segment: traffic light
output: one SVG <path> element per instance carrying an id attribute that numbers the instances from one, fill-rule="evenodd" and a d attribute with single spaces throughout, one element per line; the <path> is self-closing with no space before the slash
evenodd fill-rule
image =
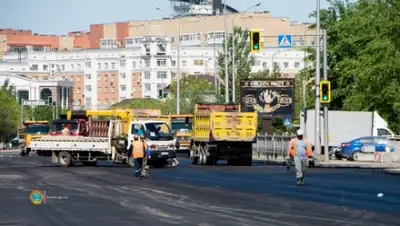
<path id="1" fill-rule="evenodd" d="M 260 52 L 262 47 L 261 46 L 261 32 L 259 31 L 250 31 L 250 51 L 253 52 Z"/>
<path id="2" fill-rule="evenodd" d="M 329 104 L 331 101 L 331 86 L 330 81 L 321 81 L 319 85 L 320 85 L 320 103 L 323 104 Z"/>

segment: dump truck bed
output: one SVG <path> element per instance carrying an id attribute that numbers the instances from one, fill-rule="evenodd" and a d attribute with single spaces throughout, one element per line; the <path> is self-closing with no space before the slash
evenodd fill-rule
<path id="1" fill-rule="evenodd" d="M 256 112 L 196 112 L 194 117 L 193 138 L 194 141 L 201 141 L 205 142 L 216 141 L 243 141 L 248 142 L 256 140 L 257 125 L 257 121 L 258 117 Z"/>

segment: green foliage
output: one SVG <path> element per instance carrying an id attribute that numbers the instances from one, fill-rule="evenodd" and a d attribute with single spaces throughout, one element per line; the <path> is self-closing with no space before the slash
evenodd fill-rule
<path id="1" fill-rule="evenodd" d="M 330 8 L 321 11 L 321 26 L 327 30 L 328 36 L 328 60 L 329 76 L 332 86 L 332 98 L 331 109 L 338 109 L 360 111 L 372 111 L 376 110 L 391 123 L 392 130 L 400 132 L 400 97 L 399 93 L 400 81 L 400 66 L 399 62 L 400 56 L 399 32 L 400 24 L 400 2 L 391 0 L 386 1 L 376 0 L 360 0 L 354 3 L 336 0 L 329 0 Z M 312 68 L 304 74 L 312 75 Z M 315 59 L 313 52 L 309 59 Z"/>
<path id="2" fill-rule="evenodd" d="M 180 113 L 183 114 L 193 113 L 194 107 L 195 104 L 202 101 L 204 99 L 204 95 L 210 94 L 215 95 L 215 89 L 211 83 L 206 79 L 196 76 L 184 76 L 180 81 Z M 111 106 L 112 110 L 117 108 L 122 109 L 161 109 L 162 114 L 176 114 L 176 82 L 172 82 L 170 86 L 170 95 L 166 99 L 162 100 L 145 98 L 127 99 L 120 102 Z M 219 100 L 219 96 L 216 98 Z"/>
<path id="3" fill-rule="evenodd" d="M 247 41 L 249 37 L 249 31 L 241 28 L 242 27 L 235 27 L 233 34 L 229 34 L 227 38 L 228 44 L 228 52 L 226 57 L 225 54 L 225 50 L 223 47 L 217 58 L 218 64 L 218 70 L 219 76 L 224 82 L 225 76 L 225 56 L 228 60 L 228 74 L 229 80 L 228 87 L 232 87 L 232 64 L 233 60 L 232 53 L 232 40 L 236 41 L 235 42 L 235 72 L 236 82 L 235 80 L 236 88 L 236 102 L 239 102 L 240 98 L 240 88 L 241 82 L 250 77 L 251 67 L 254 63 L 255 57 L 250 54 L 250 47 Z M 224 95 L 225 91 L 225 86 L 221 84 L 221 94 Z M 226 46 L 224 40 L 222 47 Z"/>
<path id="4" fill-rule="evenodd" d="M 16 135 L 17 130 L 19 122 L 19 108 L 17 103 L 15 94 L 14 87 L 10 86 L 8 78 L 6 79 L 3 85 L 0 90 L 0 119 L 1 117 L 0 124 L 0 138 L 2 142 L 8 142 L 12 137 Z"/>

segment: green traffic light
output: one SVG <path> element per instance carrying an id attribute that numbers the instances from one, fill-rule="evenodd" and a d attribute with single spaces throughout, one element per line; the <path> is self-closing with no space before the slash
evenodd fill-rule
<path id="1" fill-rule="evenodd" d="M 259 48 L 258 44 L 253 44 L 253 49 L 258 50 Z"/>
<path id="2" fill-rule="evenodd" d="M 323 100 L 326 101 L 328 100 L 328 96 L 323 96 Z"/>

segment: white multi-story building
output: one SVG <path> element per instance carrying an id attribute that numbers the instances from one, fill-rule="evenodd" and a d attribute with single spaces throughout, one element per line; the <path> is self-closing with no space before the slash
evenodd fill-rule
<path id="1" fill-rule="evenodd" d="M 0 65 L 1 76 L 8 74 L 22 74 L 28 78 L 38 82 L 56 78 L 73 81 L 73 88 L 70 92 L 73 106 L 84 106 L 92 108 L 103 108 L 123 100 L 131 98 L 158 98 L 158 91 L 172 82 L 176 78 L 177 70 L 177 49 L 171 46 L 171 38 L 160 36 L 147 36 L 127 39 L 127 48 L 107 48 L 58 52 L 40 51 L 42 52 L 29 51 L 23 54 L 9 53 L 3 56 L 3 61 Z M 217 45 L 205 47 L 199 47 L 192 41 L 180 48 L 180 71 L 182 75 L 215 75 L 218 69 L 216 63 L 218 53 L 223 50 Z M 304 60 L 305 53 L 297 50 L 266 49 L 259 53 L 255 54 L 256 59 L 251 72 L 272 70 L 274 64 L 279 66 L 283 75 L 287 77 L 293 77 L 297 72 L 305 67 Z"/>

